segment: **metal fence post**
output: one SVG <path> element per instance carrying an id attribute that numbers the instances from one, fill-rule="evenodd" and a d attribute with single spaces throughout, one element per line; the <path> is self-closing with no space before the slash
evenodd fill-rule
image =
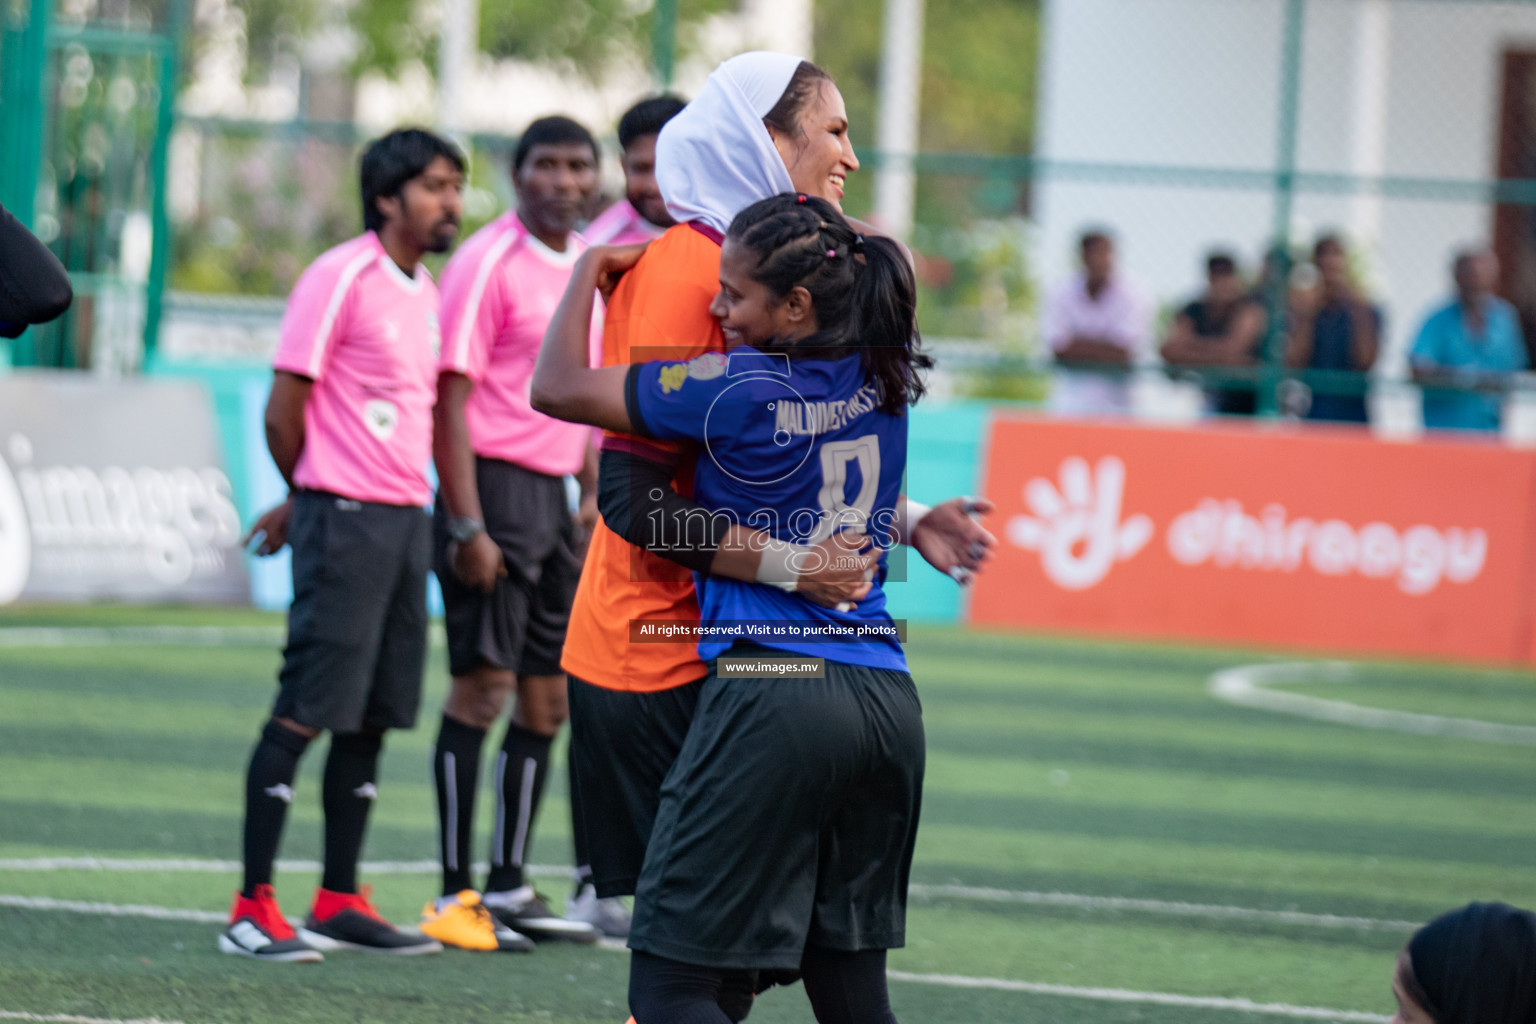
<path id="1" fill-rule="evenodd" d="M 42 149 L 44 95 L 42 90 L 47 62 L 47 29 L 52 3 L 6 1 L 0 11 L 0 138 L 7 155 L 0 162 L 0 201 L 25 225 L 33 228 Z M 9 346 L 13 365 L 30 365 L 36 362 L 34 332 L 28 329 Z"/>
<path id="2" fill-rule="evenodd" d="M 155 135 L 151 161 L 152 192 L 151 199 L 151 260 L 146 284 L 143 361 L 146 366 L 155 352 L 163 307 L 163 296 L 171 247 L 169 218 L 167 209 L 168 153 L 170 139 L 175 127 L 175 108 L 182 34 L 186 23 L 186 0 L 171 0 L 167 16 L 166 35 L 168 43 L 161 56 L 159 93 Z"/>
<path id="3" fill-rule="evenodd" d="M 677 0 L 656 0 L 653 10 L 652 49 L 652 74 L 657 90 L 664 92 L 671 88 L 674 73 Z"/>
<path id="4" fill-rule="evenodd" d="M 1278 386 L 1284 376 L 1284 357 L 1290 262 L 1290 231 L 1295 189 L 1297 134 L 1299 116 L 1303 35 L 1306 15 L 1306 0 L 1286 0 L 1282 38 L 1275 178 L 1275 198 L 1272 251 L 1279 252 L 1277 270 L 1267 282 L 1265 299 L 1267 319 L 1263 364 L 1258 385 L 1257 410 L 1260 416 L 1273 417 L 1278 413 Z"/>

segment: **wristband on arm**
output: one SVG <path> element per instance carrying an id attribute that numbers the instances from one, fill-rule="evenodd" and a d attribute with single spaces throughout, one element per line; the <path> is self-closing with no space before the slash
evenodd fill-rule
<path id="1" fill-rule="evenodd" d="M 809 549 L 801 546 L 768 537 L 764 542 L 756 575 L 758 582 L 792 593 L 796 592 L 802 562 L 799 556 Z"/>
<path id="2" fill-rule="evenodd" d="M 921 520 L 932 511 L 931 507 L 906 496 L 903 502 L 898 505 L 893 528 L 896 542 L 910 546 L 912 536 Z"/>

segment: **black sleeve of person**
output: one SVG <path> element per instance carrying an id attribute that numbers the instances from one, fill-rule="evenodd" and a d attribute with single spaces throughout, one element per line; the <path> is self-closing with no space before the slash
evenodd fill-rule
<path id="1" fill-rule="evenodd" d="M 67 272 L 53 253 L 8 211 L 0 206 L 0 337 L 15 338 L 30 325 L 47 322 L 61 315 L 72 303 L 73 293 Z"/>
<path id="2" fill-rule="evenodd" d="M 691 570 L 708 574 L 714 555 L 731 524 L 725 517 L 715 516 L 699 504 L 677 493 L 671 486 L 673 468 L 632 452 L 605 449 L 601 451 L 597 503 L 605 525 L 626 541 Z"/>
<path id="3" fill-rule="evenodd" d="M 626 411 L 635 435 L 650 438 L 656 437 L 645 422 L 638 399 L 638 390 L 642 365 L 633 363 L 628 369 L 625 381 L 625 399 Z"/>

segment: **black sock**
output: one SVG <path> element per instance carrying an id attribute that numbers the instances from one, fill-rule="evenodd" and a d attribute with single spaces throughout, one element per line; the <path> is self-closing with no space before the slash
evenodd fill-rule
<path id="1" fill-rule="evenodd" d="M 497 806 L 491 853 L 492 864 L 485 891 L 508 891 L 524 886 L 524 859 L 531 842 L 533 827 L 545 785 L 547 764 L 553 737 L 536 733 L 514 723 L 509 723 L 502 750 L 497 759 Z"/>
<path id="2" fill-rule="evenodd" d="M 322 887 L 333 892 L 353 893 L 357 891 L 356 875 L 369 815 L 376 796 L 377 764 L 383 741 L 382 732 L 333 734 L 323 776 L 324 848 Z"/>
<path id="3" fill-rule="evenodd" d="M 293 798 L 293 783 L 300 757 L 309 743 L 309 738 L 270 720 L 264 728 L 251 756 L 246 779 L 245 814 L 243 844 L 244 870 L 242 895 L 253 898 L 256 885 L 271 884 L 273 864 L 280 841 L 288 808 Z"/>
<path id="4" fill-rule="evenodd" d="M 730 1015 L 720 1006 L 719 999 L 729 979 L 747 972 L 692 965 L 635 950 L 632 954 L 629 984 L 629 1005 L 637 1024 L 731 1024 L 740 1018 Z"/>
<path id="5" fill-rule="evenodd" d="M 439 850 L 442 867 L 442 894 L 451 895 L 473 887 L 471 876 L 471 855 L 472 831 L 480 753 L 487 732 L 443 715 L 433 757 L 433 770 L 436 787 L 439 828 Z"/>
<path id="6" fill-rule="evenodd" d="M 577 780 L 574 757 L 568 746 L 567 752 L 568 786 L 572 823 L 572 836 L 575 867 L 573 893 L 578 896 L 583 886 L 592 882 L 592 871 L 587 841 L 587 832 Z"/>
<path id="7" fill-rule="evenodd" d="M 801 970 L 804 985 L 818 1024 L 898 1024 L 889 1004 L 886 970 L 886 950 L 871 950 L 852 952 L 834 951 L 808 945 L 803 954 Z"/>

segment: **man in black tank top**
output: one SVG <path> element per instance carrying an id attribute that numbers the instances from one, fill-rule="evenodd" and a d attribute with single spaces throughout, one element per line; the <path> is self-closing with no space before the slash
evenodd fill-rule
<path id="1" fill-rule="evenodd" d="M 1161 349 L 1162 358 L 1171 366 L 1237 368 L 1257 366 L 1267 318 L 1262 304 L 1244 287 L 1235 259 L 1225 252 L 1214 252 L 1207 259 L 1208 287 L 1203 294 L 1183 307 L 1173 321 Z M 1254 388 L 1231 384 L 1209 388 L 1208 392 L 1215 412 L 1232 415 L 1253 415 L 1257 406 Z"/>

